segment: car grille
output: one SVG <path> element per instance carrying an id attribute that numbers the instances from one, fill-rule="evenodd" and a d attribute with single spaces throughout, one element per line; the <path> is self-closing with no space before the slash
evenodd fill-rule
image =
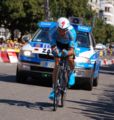
<path id="1" fill-rule="evenodd" d="M 40 62 L 31 61 L 21 60 L 19 61 L 22 62 L 31 64 L 35 64 L 40 65 Z"/>
<path id="2" fill-rule="evenodd" d="M 47 68 L 34 66 L 31 66 L 31 70 L 35 71 L 39 71 L 48 72 L 52 72 L 54 70 L 51 68 Z"/>
<path id="3" fill-rule="evenodd" d="M 48 59 L 53 60 L 54 58 L 54 57 L 49 55 L 43 54 L 39 54 L 39 58 L 44 59 Z"/>

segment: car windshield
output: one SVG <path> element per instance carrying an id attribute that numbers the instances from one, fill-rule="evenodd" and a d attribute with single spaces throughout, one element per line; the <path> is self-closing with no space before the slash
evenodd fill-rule
<path id="1" fill-rule="evenodd" d="M 78 30 L 77 35 L 77 43 L 78 47 L 86 47 L 86 48 L 90 47 L 90 44 L 89 33 L 85 32 L 79 32 Z"/>
<path id="2" fill-rule="evenodd" d="M 49 43 L 50 42 L 49 39 L 49 29 L 47 28 L 43 28 L 41 29 L 37 32 L 35 36 L 32 40 L 32 41 L 37 42 L 42 42 Z"/>
<path id="3" fill-rule="evenodd" d="M 33 38 L 32 41 L 37 42 L 41 42 L 50 43 L 49 38 L 49 29 L 47 28 L 41 28 L 43 29 L 38 30 L 36 34 Z M 78 47 L 88 47 L 86 48 L 90 47 L 89 33 L 77 31 L 77 41 L 78 45 L 77 43 Z"/>

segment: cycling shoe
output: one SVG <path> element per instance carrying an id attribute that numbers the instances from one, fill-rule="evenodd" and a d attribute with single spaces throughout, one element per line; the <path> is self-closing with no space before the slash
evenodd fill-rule
<path id="1" fill-rule="evenodd" d="M 76 73 L 72 72 L 70 74 L 68 85 L 69 83 L 69 86 L 73 86 L 75 83 L 75 74 Z"/>
<path id="2" fill-rule="evenodd" d="M 49 95 L 48 98 L 51 100 L 55 99 L 54 98 L 54 90 L 52 90 Z"/>

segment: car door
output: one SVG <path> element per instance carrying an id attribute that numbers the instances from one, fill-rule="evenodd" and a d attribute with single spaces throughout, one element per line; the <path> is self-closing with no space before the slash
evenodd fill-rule
<path id="1" fill-rule="evenodd" d="M 99 55 L 99 51 L 98 51 L 95 49 L 96 43 L 95 39 L 92 33 L 90 33 L 91 39 L 91 46 L 94 52 L 95 52 L 93 56 L 94 66 L 94 78 L 96 78 L 97 77 L 99 73 L 100 61 Z"/>

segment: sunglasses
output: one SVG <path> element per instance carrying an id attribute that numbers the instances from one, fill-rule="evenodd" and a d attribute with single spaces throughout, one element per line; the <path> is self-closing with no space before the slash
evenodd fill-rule
<path id="1" fill-rule="evenodd" d="M 61 29 L 59 26 L 58 30 L 60 33 L 64 33 L 69 29 L 65 28 L 67 29 Z"/>

